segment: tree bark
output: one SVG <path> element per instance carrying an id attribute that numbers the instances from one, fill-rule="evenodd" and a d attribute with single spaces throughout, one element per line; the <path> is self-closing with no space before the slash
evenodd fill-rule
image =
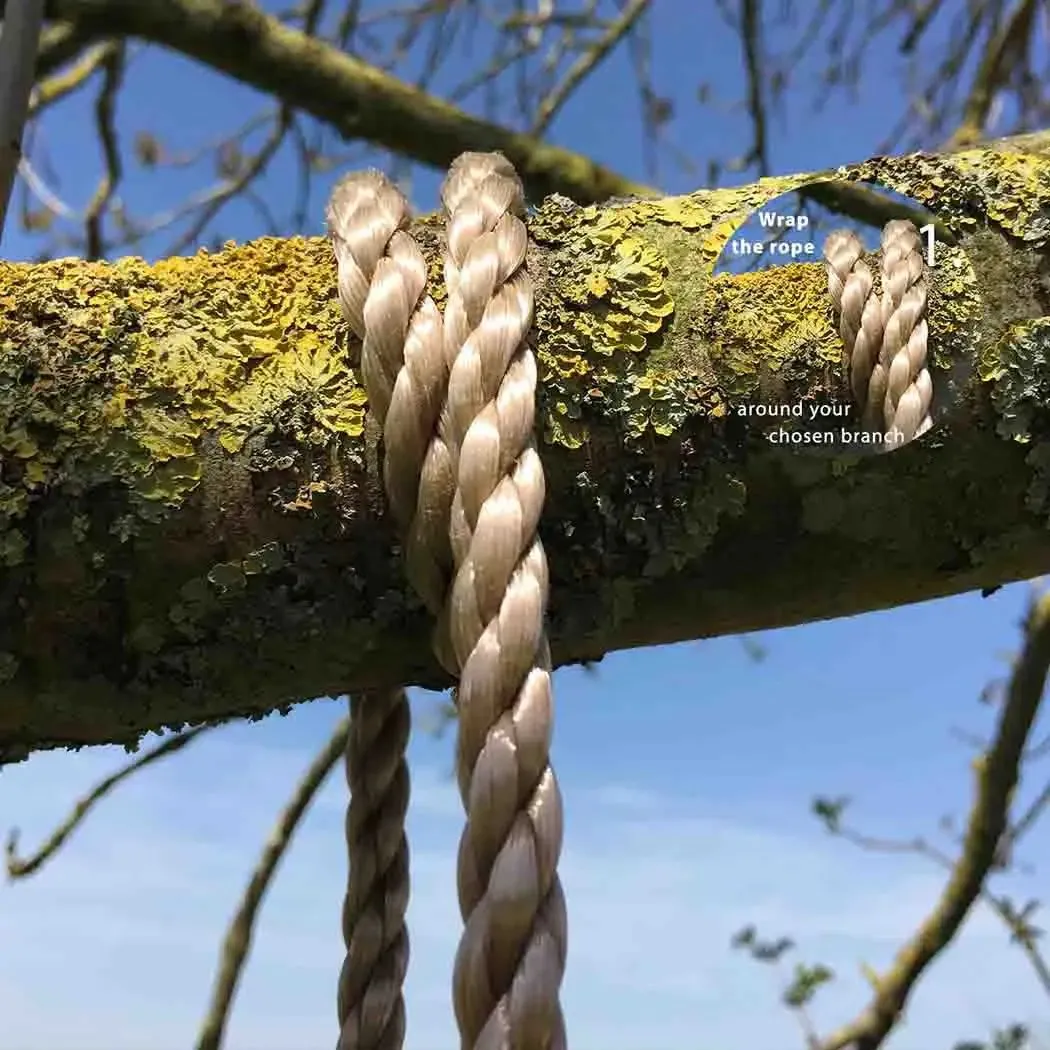
<path id="1" fill-rule="evenodd" d="M 738 188 L 580 208 L 553 196 L 530 218 L 548 505 L 541 527 L 552 575 L 551 635 L 556 663 L 592 660 L 611 650 L 795 624 L 882 608 L 1039 575 L 1050 569 L 1050 425 L 1050 132 L 951 155 L 881 158 L 827 175 L 777 178 Z M 446 685 L 429 652 L 427 618 L 406 587 L 364 423 L 365 399 L 352 368 L 355 351 L 336 306 L 334 264 L 324 239 L 263 240 L 163 262 L 0 264 L 0 761 L 46 747 L 135 740 L 148 729 L 265 713 L 305 698 L 401 684 Z M 769 435 L 785 421 L 745 416 L 749 405 L 846 402 L 841 354 L 819 261 L 736 276 L 710 274 L 721 248 L 753 210 L 792 189 L 830 178 L 879 182 L 934 210 L 958 246 L 941 245 L 931 276 L 930 325 L 938 425 L 923 439 L 884 455 L 819 455 L 775 444 Z M 440 303 L 440 225 L 430 216 L 417 222 Z"/>

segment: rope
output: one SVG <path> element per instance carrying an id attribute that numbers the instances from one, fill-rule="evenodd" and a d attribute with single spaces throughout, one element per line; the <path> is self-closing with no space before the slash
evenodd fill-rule
<path id="1" fill-rule="evenodd" d="M 863 244 L 854 232 L 843 230 L 830 233 L 825 244 L 829 289 L 834 311 L 839 319 L 839 333 L 845 346 L 850 385 L 864 429 L 882 431 L 881 420 L 882 414 L 879 377 L 874 376 L 882 341 L 883 328 L 879 298 L 873 294 L 874 278 L 863 258 Z"/>
<path id="2" fill-rule="evenodd" d="M 339 978 L 337 1008 L 340 1032 L 336 1050 L 402 1050 L 405 1033 L 405 1011 L 402 991 L 409 958 L 409 943 L 405 920 L 409 896 L 409 855 L 404 823 L 409 797 L 409 776 L 405 755 L 410 729 L 410 709 L 403 689 L 354 696 L 350 702 L 350 724 L 345 756 L 350 799 L 346 821 L 346 838 L 350 861 L 348 887 L 344 901 L 342 925 L 346 953 Z"/>
<path id="3" fill-rule="evenodd" d="M 437 424 L 445 401 L 448 370 L 443 349 L 441 315 L 431 296 L 424 294 L 428 268 L 421 250 L 408 230 L 410 211 L 406 198 L 381 172 L 369 171 L 349 175 L 337 184 L 328 203 L 327 222 L 336 258 L 339 302 L 354 334 L 361 340 L 361 372 L 371 411 L 383 430 L 383 476 L 390 509 L 403 540 L 407 579 L 438 621 L 433 648 L 447 671 L 456 671 L 447 640 L 445 600 L 452 564 L 448 526 L 453 487 L 452 457 Z"/>
<path id="4" fill-rule="evenodd" d="M 846 230 L 832 231 L 825 241 L 824 251 L 830 299 L 845 350 L 849 383 L 863 428 L 882 434 L 885 449 L 897 448 L 926 432 L 931 425 L 932 380 L 926 366 L 928 331 L 926 319 L 927 295 L 921 239 L 913 223 L 907 220 L 891 220 L 882 231 L 881 298 L 875 290 L 874 276 L 863 258 L 863 244 L 854 232 Z"/>
<path id="5" fill-rule="evenodd" d="M 450 364 L 446 425 L 457 467 L 451 526 L 456 573 L 450 597 L 451 640 L 459 664 L 457 778 L 468 818 L 459 849 L 458 886 L 461 913 L 466 925 L 454 965 L 454 1001 L 463 1047 L 510 1050 L 562 1050 L 567 1042 L 558 994 L 565 964 L 567 929 L 564 898 L 556 870 L 562 839 L 562 799 L 548 758 L 553 716 L 550 655 L 544 626 L 549 584 L 545 552 L 536 532 L 545 496 L 545 480 L 534 438 L 537 371 L 534 354 L 525 341 L 533 320 L 534 292 L 525 268 L 527 244 L 523 189 L 511 165 L 499 154 L 465 153 L 454 162 L 441 192 L 447 218 L 445 352 Z"/>
<path id="6" fill-rule="evenodd" d="M 566 954 L 566 906 L 556 871 L 562 836 L 561 799 L 549 759 L 552 718 L 551 664 L 545 629 L 548 582 L 546 558 L 536 532 L 545 497 L 545 481 L 534 439 L 537 369 L 526 339 L 533 317 L 533 288 L 524 266 L 527 247 L 522 187 L 510 164 L 499 154 L 465 154 L 453 164 L 442 193 L 448 221 L 445 275 L 448 297 L 444 322 L 425 290 L 426 264 L 408 229 L 408 208 L 403 196 L 378 172 L 350 175 L 332 193 L 327 216 L 338 269 L 338 295 L 344 315 L 362 343 L 361 373 L 373 414 L 383 432 L 383 475 L 391 511 L 404 539 L 408 578 L 437 620 L 433 645 L 445 667 L 458 675 L 457 777 L 468 818 L 459 851 L 458 890 L 465 929 L 456 958 L 453 995 L 463 1048 L 494 1050 L 564 1050 L 566 1040 L 559 995 Z M 404 975 L 407 947 L 387 965 L 384 980 L 347 933 L 348 952 L 340 983 L 341 1048 L 400 1047 L 405 1027 L 395 1004 L 365 1026 L 366 1004 L 389 1004 Z M 404 759 L 404 739 L 394 733 L 371 736 L 347 765 L 389 770 Z M 351 869 L 378 870 L 379 837 L 353 836 L 357 779 L 353 780 L 347 830 Z M 392 801 L 381 806 L 384 843 L 392 842 L 399 809 Z M 407 900 L 407 850 L 403 883 L 386 883 L 384 902 Z M 372 695 L 356 709 L 358 718 L 378 701 Z M 373 905 L 369 926 L 375 944 L 376 909 Z"/>
<path id="7" fill-rule="evenodd" d="M 882 236 L 882 312 L 884 332 L 880 362 L 887 370 L 888 375 L 884 406 L 884 421 L 887 435 L 896 433 L 898 443 L 905 443 L 922 434 L 932 426 L 929 413 L 932 396 L 932 381 L 926 367 L 928 329 L 925 317 L 927 298 L 921 239 L 913 223 L 907 220 L 892 220 L 885 225 Z"/>
<path id="8" fill-rule="evenodd" d="M 362 341 L 361 372 L 373 414 L 384 430 L 383 473 L 389 505 L 403 541 L 407 576 L 431 612 L 444 621 L 442 610 L 451 564 L 447 525 L 453 483 L 451 457 L 436 430 L 447 378 L 442 347 L 442 322 L 432 298 L 423 295 L 427 270 L 422 253 L 406 229 L 410 213 L 403 195 L 379 172 L 363 172 L 343 179 L 332 192 L 326 216 L 337 264 L 339 302 L 353 332 Z M 350 874 L 342 921 L 346 953 L 338 987 L 339 1050 L 401 1050 L 406 1032 L 402 988 L 408 962 L 408 940 L 404 919 L 409 893 L 408 855 L 404 824 L 409 792 L 406 753 L 411 715 L 403 690 L 351 699 L 352 718 L 346 761 L 350 800 L 345 824 Z M 433 643 L 446 668 L 453 664 L 440 622 Z"/>

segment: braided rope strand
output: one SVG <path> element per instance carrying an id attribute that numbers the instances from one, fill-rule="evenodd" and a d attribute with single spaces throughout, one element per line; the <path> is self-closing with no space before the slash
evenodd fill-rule
<path id="1" fill-rule="evenodd" d="M 405 920 L 409 896 L 409 855 L 405 826 L 410 787 L 405 753 L 410 731 L 410 708 L 404 691 L 400 689 L 354 696 L 350 701 L 350 730 L 345 754 L 350 800 L 346 820 L 346 838 L 350 862 L 348 886 L 344 901 L 342 924 L 346 953 L 339 978 L 337 1008 L 340 1031 L 336 1050 L 402 1050 L 406 1029 L 403 987 L 409 959 L 409 943 Z"/>
<path id="2" fill-rule="evenodd" d="M 561 796 L 549 759 L 553 714 L 550 655 L 544 626 L 549 584 L 546 557 L 536 531 L 545 496 L 545 480 L 534 438 L 537 373 L 535 356 L 525 341 L 533 320 L 534 291 L 524 265 L 527 247 L 523 188 L 511 165 L 499 154 L 466 153 L 454 161 L 441 193 L 447 217 L 445 352 L 450 367 L 447 405 L 442 422 L 457 470 L 450 529 L 456 572 L 449 601 L 451 641 L 459 664 L 457 777 L 468 820 L 460 843 L 457 883 L 465 928 L 456 959 L 452 986 L 463 1050 L 564 1050 L 566 1038 L 559 994 L 568 943 L 565 901 L 556 869 L 562 842 Z"/>
<path id="3" fill-rule="evenodd" d="M 882 341 L 883 329 L 879 298 L 873 292 L 875 279 L 863 258 L 863 244 L 853 231 L 843 230 L 830 232 L 824 247 L 829 290 L 834 312 L 839 319 L 839 332 L 845 348 L 850 385 L 863 426 L 867 430 L 882 432 L 884 373 L 875 374 Z"/>
<path id="4" fill-rule="evenodd" d="M 924 434 L 930 427 L 933 383 L 926 366 L 928 331 L 926 319 L 927 295 L 921 239 L 912 221 L 891 219 L 882 230 L 881 296 L 876 292 L 872 273 L 863 259 L 863 244 L 854 232 L 846 230 L 832 231 L 825 241 L 824 252 L 830 298 L 845 351 L 850 385 L 864 428 L 882 434 L 884 449 L 896 448 Z"/>
<path id="5" fill-rule="evenodd" d="M 361 344 L 361 372 L 371 411 L 383 429 L 383 461 L 384 483 L 392 514 L 405 543 L 406 572 L 409 582 L 439 623 L 434 642 L 435 651 L 447 671 L 455 670 L 442 626 L 452 565 L 448 526 L 453 486 L 452 456 L 437 426 L 446 396 L 448 371 L 443 350 L 441 315 L 431 296 L 424 294 L 428 268 L 420 248 L 408 230 L 410 215 L 407 199 L 381 172 L 369 171 L 348 175 L 337 184 L 328 203 L 327 220 L 337 264 L 339 298 L 343 313 Z"/>
<path id="6" fill-rule="evenodd" d="M 405 543 L 406 575 L 431 612 L 440 618 L 433 646 L 447 668 L 454 666 L 444 624 L 444 598 L 451 569 L 448 517 L 453 485 L 451 456 L 437 430 L 447 379 L 442 343 L 442 321 L 433 299 L 424 294 L 427 272 L 423 255 L 408 231 L 408 201 L 381 173 L 370 171 L 346 177 L 333 190 L 326 217 L 337 265 L 339 302 L 354 334 L 361 340 L 361 371 L 372 412 L 384 430 L 383 475 L 391 510 Z M 402 989 L 408 961 L 408 938 L 404 923 L 409 888 L 408 855 L 404 827 L 409 782 L 405 758 L 410 720 L 407 699 L 399 692 L 369 695 L 367 703 L 354 700 L 347 764 L 350 801 L 345 825 L 351 877 L 342 919 L 347 952 L 338 984 L 339 1050 L 401 1050 L 405 1029 Z"/>
<path id="7" fill-rule="evenodd" d="M 926 366 L 928 331 L 926 317 L 927 295 L 921 237 L 910 220 L 892 220 L 885 225 L 882 236 L 883 334 L 880 362 L 887 372 L 887 385 L 883 402 L 884 424 L 888 442 L 903 444 L 924 433 L 931 425 L 932 380 Z"/>

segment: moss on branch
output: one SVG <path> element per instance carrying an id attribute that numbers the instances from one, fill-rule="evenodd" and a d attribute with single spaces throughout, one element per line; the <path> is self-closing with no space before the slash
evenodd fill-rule
<path id="1" fill-rule="evenodd" d="M 553 196 L 530 218 L 549 508 L 542 530 L 552 570 L 551 635 L 558 662 L 596 658 L 608 650 L 802 622 L 943 595 L 1050 571 L 1045 533 L 1050 516 L 1050 266 L 1050 135 L 954 155 L 883 158 L 822 177 L 879 182 L 931 207 L 959 240 L 933 271 L 931 329 L 937 385 L 954 395 L 930 436 L 888 456 L 816 457 L 780 448 L 739 411 L 755 401 L 846 398 L 821 265 L 800 264 L 744 276 L 711 276 L 724 243 L 755 208 L 822 175 L 770 179 L 740 188 L 582 208 Z M 133 740 L 150 728 L 267 712 L 313 696 L 406 683 L 442 684 L 427 647 L 427 617 L 406 589 L 382 494 L 366 469 L 363 390 L 351 367 L 355 351 L 337 311 L 331 251 L 322 239 L 265 240 L 163 262 L 0 264 L 0 761 L 42 747 Z M 418 222 L 440 300 L 439 226 L 427 217 Z"/>

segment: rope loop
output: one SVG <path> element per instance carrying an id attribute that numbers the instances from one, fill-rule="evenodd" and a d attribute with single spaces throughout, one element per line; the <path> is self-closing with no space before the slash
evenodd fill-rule
<path id="1" fill-rule="evenodd" d="M 528 340 L 534 313 L 534 289 L 525 264 L 528 248 L 523 187 L 511 164 L 500 154 L 465 153 L 453 163 L 442 189 L 447 238 L 444 265 L 447 301 L 443 318 L 426 289 L 426 262 L 410 231 L 408 202 L 384 176 L 374 171 L 347 176 L 335 187 L 326 213 L 338 271 L 338 294 L 343 314 L 361 343 L 361 374 L 373 415 L 382 428 L 384 482 L 392 514 L 404 539 L 407 577 L 436 619 L 435 649 L 444 666 L 458 677 L 456 771 L 467 820 L 459 848 L 457 883 L 464 930 L 454 966 L 453 997 L 463 1050 L 565 1050 L 566 1038 L 559 993 L 566 958 L 566 910 L 557 868 L 562 842 L 562 802 L 549 757 L 553 718 L 551 663 L 545 625 L 549 586 L 546 556 L 537 532 L 545 498 L 545 478 L 535 438 L 538 367 Z M 365 1002 L 389 1004 L 389 987 L 403 980 L 403 968 L 388 966 L 383 987 L 361 977 L 377 953 L 357 951 L 348 932 L 348 953 L 340 988 L 341 1050 L 400 1047 L 395 1007 L 373 1005 L 372 1030 L 394 1042 L 365 1042 L 360 1020 L 349 1037 L 346 1018 L 366 1016 Z M 402 760 L 407 732 L 374 736 L 369 751 L 348 749 L 348 770 L 391 769 Z M 356 833 L 360 818 L 347 816 L 352 884 L 376 868 L 380 841 Z M 353 710 L 378 718 L 384 707 L 371 695 Z M 404 812 L 390 802 L 383 843 L 392 841 L 395 812 Z M 360 930 L 364 907 L 355 888 L 353 913 Z M 350 792 L 367 791 L 361 772 Z"/>
<path id="2" fill-rule="evenodd" d="M 405 543 L 406 575 L 432 615 L 442 614 L 452 562 L 447 526 L 453 488 L 452 457 L 437 426 L 446 395 L 448 372 L 442 349 L 443 329 L 441 315 L 432 298 L 425 293 L 427 266 L 421 250 L 408 229 L 410 214 L 407 200 L 385 176 L 374 170 L 349 175 L 337 184 L 328 203 L 327 220 L 337 264 L 339 301 L 345 317 L 361 343 L 361 372 L 370 408 L 383 430 L 383 478 L 392 514 Z M 445 669 L 453 670 L 439 632 L 434 643 Z"/>

